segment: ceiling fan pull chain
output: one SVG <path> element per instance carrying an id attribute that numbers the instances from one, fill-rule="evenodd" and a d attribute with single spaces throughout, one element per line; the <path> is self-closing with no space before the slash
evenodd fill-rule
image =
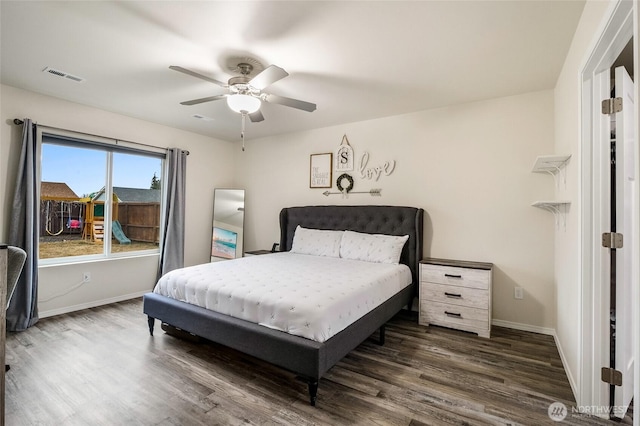
<path id="1" fill-rule="evenodd" d="M 242 148 L 243 153 L 245 150 L 244 138 L 245 128 L 245 124 L 247 112 L 242 112 L 242 119 L 241 130 Z"/>

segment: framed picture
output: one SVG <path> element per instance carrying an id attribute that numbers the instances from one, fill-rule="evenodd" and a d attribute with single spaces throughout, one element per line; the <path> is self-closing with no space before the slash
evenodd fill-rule
<path id="1" fill-rule="evenodd" d="M 333 153 L 323 153 L 321 154 L 312 154 L 310 157 L 310 188 L 331 188 L 332 184 L 332 167 Z"/>
<path id="2" fill-rule="evenodd" d="M 217 227 L 213 227 L 212 247 L 211 256 L 229 259 L 233 259 L 236 257 L 237 233 L 232 231 Z"/>

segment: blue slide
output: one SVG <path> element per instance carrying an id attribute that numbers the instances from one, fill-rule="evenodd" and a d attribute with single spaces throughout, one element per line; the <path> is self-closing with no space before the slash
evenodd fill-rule
<path id="1" fill-rule="evenodd" d="M 118 240 L 120 244 L 131 244 L 131 239 L 127 238 L 123 231 L 120 223 L 117 220 L 112 222 L 112 233 L 114 237 Z"/>

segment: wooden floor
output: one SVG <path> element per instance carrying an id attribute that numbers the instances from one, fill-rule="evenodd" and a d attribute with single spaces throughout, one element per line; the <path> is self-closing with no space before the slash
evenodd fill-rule
<path id="1" fill-rule="evenodd" d="M 41 320 L 26 332 L 9 334 L 7 345 L 7 357 L 12 369 L 7 373 L 6 424 L 11 425 L 276 425 L 341 424 L 384 425 L 540 425 L 547 424 L 600 425 L 617 423 L 572 413 L 573 396 L 552 337 L 496 327 L 489 341 L 470 334 L 434 327 L 424 328 L 408 317 L 395 318 L 388 326 L 386 344 L 380 347 L 372 339 L 362 344 L 321 378 L 317 407 L 308 405 L 307 386 L 291 373 L 215 344 L 187 342 L 163 333 L 157 324 L 155 337 L 148 336 L 146 317 L 142 314 L 141 299 L 129 301 Z M 561 423 L 555 423 L 548 417 L 548 407 L 555 402 L 561 402 L 568 407 L 568 417 Z"/>

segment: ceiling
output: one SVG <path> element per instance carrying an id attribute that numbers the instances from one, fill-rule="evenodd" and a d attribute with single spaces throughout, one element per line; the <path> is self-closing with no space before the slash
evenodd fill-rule
<path id="1" fill-rule="evenodd" d="M 585 2 L 572 0 L 499 1 L 230 1 L 134 1 L 122 2 L 92 1 L 74 2 L 0 1 L 1 33 L 0 79 L 4 84 L 229 141 L 240 140 L 241 116 L 229 110 L 224 100 L 183 107 L 179 102 L 226 93 L 223 87 L 168 69 L 174 64 L 225 82 L 233 75 L 227 68 L 229 58 L 248 57 L 284 68 L 290 75 L 270 86 L 267 92 L 315 103 L 318 109 L 311 113 L 269 103 L 261 106 L 265 121 L 247 124 L 246 137 L 252 139 L 475 101 L 553 88 L 562 66 Z M 79 83 L 41 71 L 47 66 L 86 79 Z M 206 120 L 192 117 L 196 114 L 212 119 Z"/>

